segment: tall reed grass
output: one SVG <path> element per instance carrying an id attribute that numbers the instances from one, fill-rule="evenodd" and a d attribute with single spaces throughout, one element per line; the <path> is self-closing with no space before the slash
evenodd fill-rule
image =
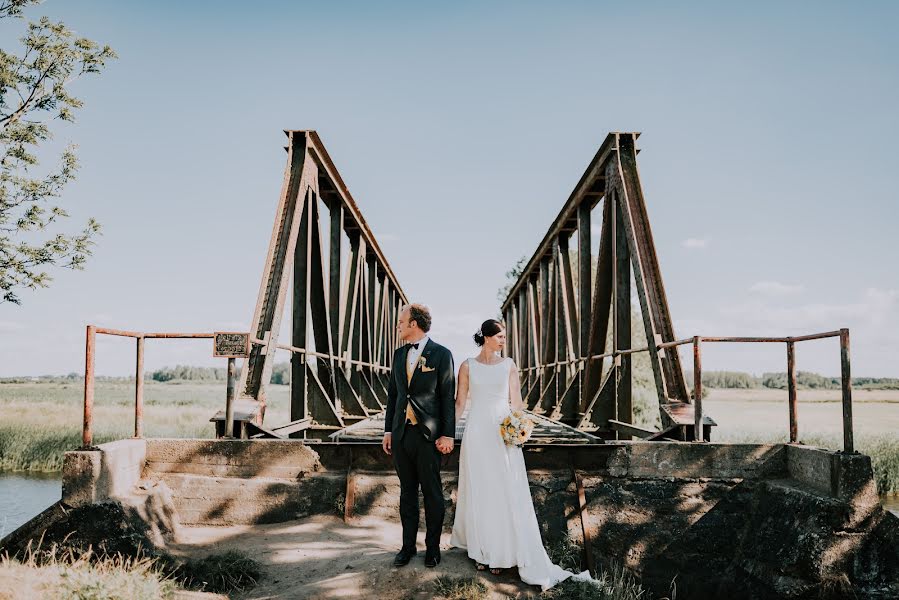
<path id="1" fill-rule="evenodd" d="M 12 600 L 29 600 L 36 598 L 51 600 L 107 600 L 111 599 L 154 600 L 172 597 L 177 587 L 175 582 L 163 575 L 155 561 L 147 558 L 126 558 L 119 555 L 102 559 L 86 554 L 78 556 L 71 554 L 37 560 L 37 555 L 33 554 L 21 562 L 7 557 L 0 558 L 0 598 Z"/>
<path id="2" fill-rule="evenodd" d="M 83 418 L 83 387 L 77 383 L 5 383 L 0 385 L 0 471 L 56 472 L 61 470 L 64 452 L 81 446 L 81 426 Z M 209 420 L 216 411 L 224 408 L 224 386 L 220 384 L 198 383 L 163 383 L 147 382 L 145 386 L 144 437 L 210 438 L 215 431 Z M 94 444 L 132 437 L 134 431 L 134 383 L 98 381 L 95 390 L 94 421 Z M 285 386 L 272 386 L 266 418 L 274 422 L 286 422 L 288 418 L 288 391 Z"/>

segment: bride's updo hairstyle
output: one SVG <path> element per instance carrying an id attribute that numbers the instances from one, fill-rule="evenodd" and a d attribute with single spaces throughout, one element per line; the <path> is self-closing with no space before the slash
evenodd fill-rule
<path id="1" fill-rule="evenodd" d="M 475 344 L 480 347 L 484 345 L 486 337 L 491 337 L 497 334 L 504 329 L 504 325 L 501 322 L 494 319 L 488 319 L 482 323 L 480 328 L 473 336 Z"/>

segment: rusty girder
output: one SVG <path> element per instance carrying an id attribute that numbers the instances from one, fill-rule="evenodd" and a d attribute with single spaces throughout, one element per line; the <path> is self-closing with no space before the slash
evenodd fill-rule
<path id="1" fill-rule="evenodd" d="M 504 302 L 501 310 L 508 326 L 510 353 L 522 370 L 523 393 L 529 408 L 587 429 L 608 430 L 615 422 L 632 423 L 631 354 L 635 351 L 649 351 L 664 426 L 670 424 L 672 406 L 691 402 L 677 350 L 657 349 L 656 345 L 675 338 L 636 165 L 636 133 L 609 133 Z M 649 349 L 631 349 L 631 272 L 635 282 Z M 591 212 L 602 202 L 599 251 L 594 282 L 591 249 Z M 571 256 L 576 260 L 577 286 L 574 282 Z M 577 231 L 577 248 L 569 249 L 570 240 Z"/>
<path id="2" fill-rule="evenodd" d="M 291 422 L 312 418 L 312 430 L 327 434 L 381 410 L 386 402 L 386 374 L 391 366 L 392 352 L 398 342 L 394 325 L 399 311 L 407 299 L 375 239 L 316 132 L 307 130 L 288 131 L 287 166 L 252 324 L 253 345 L 238 387 L 242 398 L 265 402 L 265 385 L 271 377 L 275 347 L 291 350 Z M 278 334 L 291 275 L 293 279 L 291 344 L 278 344 Z M 320 221 L 324 218 L 329 225 L 327 266 L 325 261 Z M 344 236 L 348 242 L 349 255 L 343 260 Z M 320 217 L 323 208 L 328 216 Z"/>

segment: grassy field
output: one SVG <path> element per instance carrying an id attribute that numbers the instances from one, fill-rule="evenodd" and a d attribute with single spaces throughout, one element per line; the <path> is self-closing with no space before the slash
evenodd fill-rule
<path id="1" fill-rule="evenodd" d="M 80 446 L 83 394 L 81 383 L 0 383 L 0 470 L 58 471 L 62 468 L 62 452 Z M 787 393 L 782 390 L 762 388 L 742 390 L 713 389 L 704 402 L 705 410 L 718 424 L 713 433 L 713 440 L 740 442 L 785 442 L 788 436 Z M 146 382 L 145 387 L 145 435 L 152 437 L 211 437 L 214 429 L 208 418 L 224 407 L 224 383 Z M 899 493 L 899 390 L 860 391 L 854 391 L 854 427 L 857 449 L 872 456 L 881 491 Z M 798 411 L 801 442 L 834 449 L 842 449 L 842 416 L 839 390 L 800 390 Z M 95 397 L 95 439 L 97 443 L 130 436 L 133 432 L 133 383 L 97 382 Z M 275 425 L 289 421 L 289 386 L 270 385 L 266 421 Z"/>
<path id="2" fill-rule="evenodd" d="M 59 471 L 62 465 L 62 452 L 81 446 L 81 425 L 83 416 L 83 386 L 79 383 L 2 383 L 0 391 L 0 470 Z M 213 437 L 214 429 L 209 420 L 215 412 L 224 408 L 225 384 L 195 383 L 166 383 L 146 382 L 144 394 L 144 434 L 149 437 L 177 437 L 196 438 Z M 134 384 L 113 382 L 97 382 L 95 390 L 94 425 L 94 441 L 98 443 L 132 436 L 134 429 Z M 289 388 L 285 386 L 270 386 L 266 420 L 271 423 L 283 423 L 289 420 Z"/>

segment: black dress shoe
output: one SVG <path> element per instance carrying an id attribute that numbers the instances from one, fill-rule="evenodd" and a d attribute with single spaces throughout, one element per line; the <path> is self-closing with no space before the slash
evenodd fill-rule
<path id="1" fill-rule="evenodd" d="M 440 553 L 438 549 L 438 551 L 427 551 L 425 559 L 425 566 L 429 568 L 435 567 L 440 563 L 441 559 Z"/>
<path id="2" fill-rule="evenodd" d="M 402 549 L 395 557 L 393 562 L 393 566 L 397 567 L 401 567 L 407 565 L 416 554 L 416 550 L 412 549 L 413 550 Z"/>

